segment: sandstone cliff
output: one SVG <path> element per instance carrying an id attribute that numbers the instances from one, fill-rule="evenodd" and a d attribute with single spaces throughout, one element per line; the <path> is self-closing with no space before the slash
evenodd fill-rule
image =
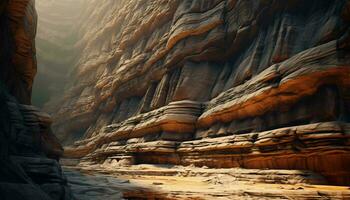
<path id="1" fill-rule="evenodd" d="M 2 1 L 2 28 L 1 32 L 2 48 L 1 52 L 2 56 L 1 63 L 2 69 L 1 78 L 7 86 L 12 95 L 14 95 L 21 103 L 30 104 L 31 100 L 31 93 L 34 77 L 36 73 L 36 53 L 35 44 L 36 26 L 37 18 L 33 1 L 28 0 L 24 1 Z"/>
<path id="2" fill-rule="evenodd" d="M 346 0 L 288 0 L 284 1 L 262 0 L 198 0 L 193 1 L 175 0 L 122 0 L 117 3 L 113 0 L 86 0 L 78 21 L 80 37 L 74 47 L 79 53 L 68 86 L 61 98 L 50 103 L 47 108 L 54 114 L 54 127 L 58 137 L 66 144 L 74 144 L 66 149 L 66 156 L 79 158 L 90 164 L 102 163 L 139 164 L 143 163 L 174 164 L 232 168 L 233 167 L 283 169 L 307 169 L 322 174 L 331 184 L 350 184 L 350 169 L 349 124 L 350 116 L 350 58 L 349 54 L 350 42 L 350 3 Z"/>

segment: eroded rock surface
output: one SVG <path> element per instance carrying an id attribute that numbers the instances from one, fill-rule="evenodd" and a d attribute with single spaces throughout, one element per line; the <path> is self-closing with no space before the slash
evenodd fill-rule
<path id="1" fill-rule="evenodd" d="M 15 0 L 10 1 L 6 0 L 1 3 L 1 49 L 1 79 L 7 87 L 10 93 L 17 98 L 20 103 L 25 104 L 30 104 L 31 100 L 31 93 L 34 77 L 36 73 L 36 56 L 35 41 L 37 17 L 35 9 L 34 1 L 30 0 L 19 1 Z"/>
<path id="2" fill-rule="evenodd" d="M 66 148 L 65 156 L 81 159 L 80 166 L 91 165 L 105 165 L 118 163 L 122 165 L 145 164 L 166 164 L 207 166 L 215 168 L 228 168 L 237 167 L 257 169 L 290 169 L 311 170 L 325 177 L 328 184 L 350 185 L 350 173 L 349 123 L 350 117 L 350 59 L 349 55 L 350 39 L 350 2 L 345 0 L 272 1 L 238 0 L 197 0 L 193 1 L 171 0 L 142 0 L 138 1 L 122 0 L 117 3 L 113 0 L 87 0 L 78 25 L 82 37 L 75 45 L 80 52 L 71 76 L 71 81 L 61 98 L 46 106 L 54 116 L 54 128 L 60 140 L 71 146 Z"/>

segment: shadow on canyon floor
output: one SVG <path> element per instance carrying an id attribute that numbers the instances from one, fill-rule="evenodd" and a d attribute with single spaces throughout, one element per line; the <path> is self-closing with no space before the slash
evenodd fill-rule
<path id="1" fill-rule="evenodd" d="M 77 200 L 114 200 L 125 199 L 129 200 L 140 199 L 140 200 L 145 199 L 170 199 L 164 195 L 156 191 L 131 182 L 129 179 L 119 178 L 110 175 L 95 173 L 84 171 L 84 172 L 76 170 L 64 168 L 65 174 L 68 178 L 68 183 L 71 188 L 74 195 Z"/>
<path id="2" fill-rule="evenodd" d="M 121 167 L 115 166 L 107 169 L 97 165 L 86 168 L 66 167 L 65 171 L 69 181 L 69 184 L 78 200 L 90 200 L 129 199 L 154 200 L 195 199 L 199 200 L 226 199 L 292 199 L 348 199 L 350 196 L 350 187 L 332 186 L 326 184 L 317 176 L 311 172 L 295 170 L 254 170 L 235 168 L 237 169 L 216 169 L 175 166 L 151 165 L 144 164 L 127 167 Z"/>

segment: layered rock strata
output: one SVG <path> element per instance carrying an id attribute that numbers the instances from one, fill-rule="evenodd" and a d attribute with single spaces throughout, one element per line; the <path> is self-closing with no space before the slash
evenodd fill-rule
<path id="1" fill-rule="evenodd" d="M 0 191 L 1 199 L 8 200 L 20 200 L 33 199 L 52 200 L 50 199 L 61 200 L 72 199 L 71 193 L 64 175 L 58 162 L 59 157 L 63 155 L 63 149 L 58 140 L 51 130 L 51 117 L 47 114 L 30 105 L 32 84 L 36 72 L 35 41 L 36 26 L 37 18 L 35 8 L 35 1 L 31 0 L 8 0 L 0 2 L 0 75 L 0 160 L 1 164 L 0 169 Z"/>
<path id="2" fill-rule="evenodd" d="M 330 184 L 349 184 L 350 176 L 349 164 L 350 160 L 349 140 L 350 86 L 349 66 L 350 28 L 350 4 L 347 0 L 273 1 L 254 1 L 210 0 L 188 1 L 174 0 L 152 1 L 135 1 L 89 0 L 81 17 L 80 31 L 84 35 L 76 45 L 81 51 L 80 58 L 76 63 L 70 85 L 59 102 L 51 103 L 50 110 L 54 115 L 54 127 L 59 138 L 67 144 L 74 144 L 66 150 L 66 157 L 82 158 L 83 163 L 97 163 L 120 162 L 124 164 L 154 163 L 159 164 L 171 163 L 185 165 L 194 164 L 198 166 L 285 169 L 307 169 L 322 174 Z"/>
<path id="3" fill-rule="evenodd" d="M 1 3 L 2 14 L 1 47 L 1 63 L 2 69 L 1 78 L 9 89 L 10 93 L 16 97 L 22 104 L 30 104 L 31 100 L 31 91 L 34 77 L 36 73 L 36 56 L 35 41 L 37 17 L 34 4 L 34 1 L 29 0 L 21 1 L 11 0 L 13 1 L 6 0 Z"/>

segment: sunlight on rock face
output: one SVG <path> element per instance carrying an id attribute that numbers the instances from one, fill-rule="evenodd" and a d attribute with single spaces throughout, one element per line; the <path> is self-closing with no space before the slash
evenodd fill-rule
<path id="1" fill-rule="evenodd" d="M 350 3 L 346 0 L 275 1 L 271 0 L 56 0 L 35 0 L 39 18 L 36 42 L 38 66 L 38 74 L 34 86 L 33 101 L 53 116 L 52 130 L 65 147 L 64 155 L 67 160 L 61 164 L 90 173 L 86 178 L 102 187 L 85 187 L 80 179 L 86 174 L 68 173 L 78 181 L 70 184 L 84 199 L 105 194 L 136 198 L 143 192 L 150 198 L 159 195 L 160 199 L 173 198 L 212 198 L 217 194 L 242 198 L 241 189 L 248 192 L 247 196 L 286 198 L 287 193 L 298 199 L 302 194 L 315 199 L 325 193 L 329 198 L 346 198 L 349 194 L 348 188 L 331 186 L 319 187 L 314 185 L 350 185 L 350 139 L 349 135 L 350 119 L 350 56 Z M 132 183 L 120 184 L 113 179 L 101 177 L 99 172 L 126 177 Z M 292 184 L 304 184 L 310 187 L 293 188 Z M 185 184 L 197 184 L 190 189 L 181 187 Z M 103 189 L 109 181 L 113 182 L 112 187 Z M 227 185 L 229 191 L 216 185 Z M 114 183 L 119 186 L 113 191 Z M 313 192 L 312 188 L 322 193 Z"/>

